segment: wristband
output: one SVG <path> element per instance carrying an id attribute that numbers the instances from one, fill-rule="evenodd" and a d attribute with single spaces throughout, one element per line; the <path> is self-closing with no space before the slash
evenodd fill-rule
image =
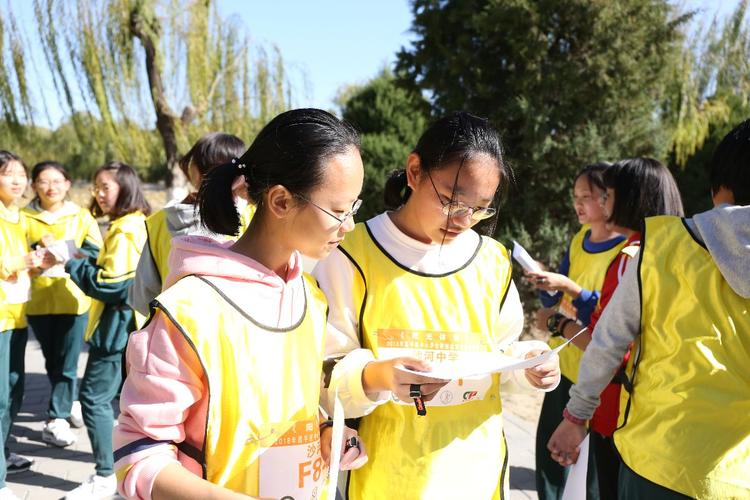
<path id="1" fill-rule="evenodd" d="M 325 420 L 319 423 L 319 432 L 323 433 L 322 432 L 325 428 L 334 426 L 333 425 L 333 420 L 328 419 L 330 420 Z"/>
<path id="2" fill-rule="evenodd" d="M 583 419 L 576 417 L 569 412 L 567 408 L 566 407 L 563 411 L 563 417 L 567 420 L 577 425 L 585 426 L 587 421 L 586 419 Z"/>
<path id="3" fill-rule="evenodd" d="M 566 317 L 562 321 L 561 320 L 557 326 L 556 331 L 552 336 L 557 336 L 561 337 L 565 339 L 566 338 L 564 335 L 564 331 L 568 324 L 575 321 L 571 319 Z"/>
<path id="4" fill-rule="evenodd" d="M 556 312 L 547 318 L 546 324 L 548 331 L 554 335 L 559 335 L 558 326 L 561 321 L 566 318 L 562 313 Z"/>

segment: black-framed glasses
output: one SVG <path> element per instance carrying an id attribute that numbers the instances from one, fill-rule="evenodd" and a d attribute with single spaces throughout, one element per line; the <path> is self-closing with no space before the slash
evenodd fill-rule
<path id="1" fill-rule="evenodd" d="M 450 218 L 455 217 L 464 217 L 468 216 L 475 222 L 490 218 L 496 214 L 497 210 L 492 207 L 472 207 L 460 201 L 455 200 L 447 202 L 444 202 L 433 181 L 428 171 L 428 177 L 436 194 L 438 199 L 442 206 L 442 213 Z"/>
<path id="2" fill-rule="evenodd" d="M 339 223 L 339 227 L 345 223 L 350 217 L 354 217 L 357 213 L 362 204 L 362 199 L 357 199 L 352 206 L 351 210 L 345 213 L 341 216 L 338 216 L 327 210 L 321 207 L 306 197 L 300 194 L 296 194 L 296 196 L 305 201 L 309 203 L 326 214 L 333 218 Z"/>

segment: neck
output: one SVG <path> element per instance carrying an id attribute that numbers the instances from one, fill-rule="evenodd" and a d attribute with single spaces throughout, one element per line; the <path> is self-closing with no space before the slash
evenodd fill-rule
<path id="1" fill-rule="evenodd" d="M 433 243 L 432 239 L 424 233 L 416 222 L 418 218 L 414 208 L 413 209 L 408 202 L 397 210 L 390 212 L 389 216 L 396 227 L 403 233 L 411 238 L 421 242 L 430 244 Z"/>
<path id="2" fill-rule="evenodd" d="M 273 271 L 285 281 L 288 273 L 288 266 L 293 250 L 283 245 L 281 235 L 276 231 L 271 230 L 265 225 L 253 219 L 252 223 L 241 237 L 231 246 L 231 250 L 254 260 Z"/>
<path id="3" fill-rule="evenodd" d="M 49 204 L 44 203 L 40 199 L 40 206 L 46 211 L 51 212 L 55 212 L 62 208 L 64 204 L 64 200 L 62 200 Z"/>
<path id="4" fill-rule="evenodd" d="M 591 231 L 589 240 L 593 242 L 599 242 L 606 241 L 615 237 L 618 235 L 618 232 L 611 228 L 608 228 L 606 222 L 600 222 L 596 223 L 591 223 Z"/>

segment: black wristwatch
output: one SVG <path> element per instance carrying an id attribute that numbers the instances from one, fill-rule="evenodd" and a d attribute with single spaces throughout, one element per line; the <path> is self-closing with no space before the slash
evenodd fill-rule
<path id="1" fill-rule="evenodd" d="M 564 315 L 558 312 L 556 312 L 548 317 L 546 323 L 548 331 L 552 334 L 553 337 L 558 336 L 562 336 L 562 332 L 560 328 L 559 328 L 561 323 L 568 318 Z"/>

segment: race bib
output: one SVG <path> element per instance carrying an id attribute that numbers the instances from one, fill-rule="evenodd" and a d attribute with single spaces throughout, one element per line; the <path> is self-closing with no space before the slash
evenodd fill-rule
<path id="1" fill-rule="evenodd" d="M 320 449 L 320 437 L 318 425 L 316 420 L 308 420 L 297 423 L 271 446 L 260 455 L 259 468 L 259 496 L 288 500 L 313 500 L 322 498 L 325 480 L 329 471 L 323 461 Z"/>
<path id="2" fill-rule="evenodd" d="M 30 300 L 31 282 L 27 272 L 18 272 L 15 276 L 8 280 L 0 280 L 0 286 L 5 296 L 5 303 L 9 305 L 22 304 L 27 302 Z"/>
<path id="3" fill-rule="evenodd" d="M 479 333 L 442 332 L 399 330 L 391 329 L 389 330 L 378 330 L 378 359 L 389 359 L 406 356 L 424 360 L 435 366 L 443 363 L 459 361 L 469 361 L 473 358 L 480 359 L 490 351 Z M 424 404 L 427 406 L 453 406 L 484 399 L 492 384 L 492 376 L 485 376 L 477 378 L 453 380 L 445 386 L 429 401 Z M 398 404 L 413 405 L 413 401 L 401 401 L 393 394 L 393 401 Z"/>

